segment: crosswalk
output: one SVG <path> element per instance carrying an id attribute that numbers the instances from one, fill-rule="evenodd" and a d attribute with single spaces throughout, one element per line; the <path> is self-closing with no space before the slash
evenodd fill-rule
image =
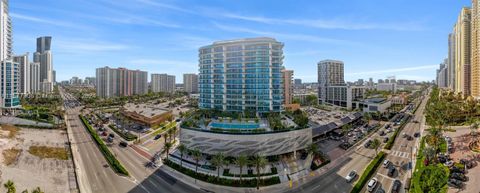
<path id="1" fill-rule="evenodd" d="M 410 158 L 410 153 L 398 151 L 391 151 L 389 155 L 395 156 L 397 157 Z"/>

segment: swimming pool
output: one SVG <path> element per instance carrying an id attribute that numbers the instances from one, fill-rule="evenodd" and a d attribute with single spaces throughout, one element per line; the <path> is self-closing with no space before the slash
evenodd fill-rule
<path id="1" fill-rule="evenodd" d="M 256 123 L 222 123 L 215 122 L 210 124 L 210 126 L 213 128 L 232 129 L 256 129 L 260 127 L 260 125 Z"/>

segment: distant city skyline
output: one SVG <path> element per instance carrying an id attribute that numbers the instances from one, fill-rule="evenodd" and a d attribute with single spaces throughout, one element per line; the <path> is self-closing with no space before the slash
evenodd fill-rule
<path id="1" fill-rule="evenodd" d="M 422 81 L 430 81 L 435 79 L 435 70 L 448 54 L 446 40 L 461 7 L 470 5 L 470 0 L 452 1 L 443 0 L 432 2 L 411 0 L 399 2 L 382 1 L 378 0 L 366 2 L 360 1 L 333 0 L 301 3 L 295 2 L 285 2 L 272 4 L 272 1 L 234 3 L 203 1 L 161 2 L 152 0 L 98 1 L 88 0 L 84 1 L 76 0 L 65 2 L 46 0 L 40 5 L 31 0 L 10 2 L 10 10 L 13 22 L 14 39 L 14 51 L 16 55 L 35 50 L 35 37 L 52 36 L 54 40 L 51 45 L 55 55 L 54 65 L 57 72 L 57 81 L 68 80 L 73 76 L 84 77 L 94 76 L 96 68 L 105 66 L 137 69 L 154 73 L 164 73 L 176 75 L 176 82 L 183 83 L 183 73 L 198 73 L 198 49 L 215 41 L 241 38 L 270 37 L 285 43 L 285 67 L 295 71 L 295 78 L 299 78 L 306 82 L 315 82 L 317 78 L 315 71 L 317 62 L 326 59 L 342 60 L 345 64 L 345 81 L 354 81 L 360 78 L 366 79 L 371 77 L 375 80 L 393 75 L 400 79 L 412 79 Z M 266 11 L 264 5 L 273 8 Z"/>

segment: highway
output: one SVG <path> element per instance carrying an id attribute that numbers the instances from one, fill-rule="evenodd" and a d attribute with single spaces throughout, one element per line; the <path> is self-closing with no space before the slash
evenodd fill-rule
<path id="1" fill-rule="evenodd" d="M 204 192 L 196 188 L 190 186 L 174 179 L 168 174 L 160 170 L 144 167 L 148 160 L 139 155 L 129 147 L 123 148 L 118 146 L 119 136 L 110 149 L 130 173 L 130 177 L 119 176 L 111 169 L 95 143 L 81 121 L 78 116 L 83 108 L 73 96 L 60 88 L 60 93 L 65 103 L 67 130 L 72 137 L 70 141 L 73 151 L 73 156 L 76 166 L 76 170 L 81 193 L 102 193 L 113 192 L 117 193 L 128 192 L 136 193 L 145 192 L 149 193 L 160 192 Z"/>

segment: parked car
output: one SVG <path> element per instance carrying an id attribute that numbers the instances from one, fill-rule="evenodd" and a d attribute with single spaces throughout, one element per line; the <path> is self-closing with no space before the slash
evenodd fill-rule
<path id="1" fill-rule="evenodd" d="M 390 167 L 389 166 L 387 175 L 391 177 L 393 177 L 395 173 L 396 170 L 395 167 L 391 166 L 393 167 Z"/>
<path id="2" fill-rule="evenodd" d="M 368 140 L 364 145 L 365 148 L 369 148 L 369 147 L 372 142 L 371 140 Z"/>
<path id="3" fill-rule="evenodd" d="M 401 183 L 400 180 L 396 179 L 393 183 L 391 191 L 391 193 L 399 193 L 401 187 Z"/>
<path id="4" fill-rule="evenodd" d="M 468 181 L 468 176 L 467 178 L 464 174 L 458 173 L 451 173 L 450 178 L 451 178 L 465 182 Z"/>
<path id="5" fill-rule="evenodd" d="M 373 178 L 368 182 L 367 186 L 367 190 L 370 192 L 372 192 L 374 190 L 378 183 L 378 179 L 377 178 Z"/>
<path id="6" fill-rule="evenodd" d="M 416 132 L 415 134 L 414 132 L 414 137 L 419 137 L 420 136 L 420 132 Z"/>
<path id="7" fill-rule="evenodd" d="M 381 188 L 379 188 L 374 192 L 377 193 L 385 193 L 385 189 L 384 191 L 383 188 L 379 187 Z"/>
<path id="8" fill-rule="evenodd" d="M 473 162 L 470 161 L 465 159 L 461 159 L 460 162 L 460 163 L 465 165 L 466 168 L 469 169 L 473 167 L 473 165 L 474 167 Z"/>
<path id="9" fill-rule="evenodd" d="M 157 139 L 161 138 L 161 134 L 159 134 L 155 136 L 154 139 L 155 140 L 159 140 Z"/>
<path id="10" fill-rule="evenodd" d="M 448 167 L 449 167 L 453 166 L 454 162 L 451 160 L 448 161 L 443 164 Z"/>
<path id="11" fill-rule="evenodd" d="M 451 173 L 458 173 L 465 174 L 465 169 L 463 168 L 459 168 L 454 166 L 450 168 Z"/>
<path id="12" fill-rule="evenodd" d="M 107 140 L 107 142 L 112 143 L 113 142 L 113 138 L 112 137 L 108 137 Z"/>
<path id="13" fill-rule="evenodd" d="M 384 136 L 386 134 L 382 129 L 380 132 L 379 130 L 379 135 L 382 136 Z"/>
<path id="14" fill-rule="evenodd" d="M 383 166 L 384 168 L 388 168 L 389 164 L 390 166 L 390 161 L 386 159 L 385 161 L 384 159 Z"/>
<path id="15" fill-rule="evenodd" d="M 404 132 L 402 135 L 403 138 L 406 138 L 407 136 L 408 135 Z"/>
<path id="16" fill-rule="evenodd" d="M 110 137 L 113 139 L 115 136 L 113 133 L 110 133 L 109 136 Z"/>
<path id="17" fill-rule="evenodd" d="M 461 181 L 454 179 L 450 178 L 447 183 L 449 185 L 447 186 L 453 187 L 459 189 L 461 189 L 463 187 L 463 183 Z"/>
<path id="18" fill-rule="evenodd" d="M 390 138 L 386 137 L 383 139 L 383 143 L 387 143 L 389 139 Z"/>
<path id="19" fill-rule="evenodd" d="M 119 146 L 123 147 L 127 147 L 128 145 L 129 144 L 125 141 L 121 141 L 119 144 Z"/>
<path id="20" fill-rule="evenodd" d="M 350 172 L 346 177 L 346 179 L 347 183 L 348 183 L 354 180 L 357 175 L 357 172 L 354 170 Z"/>
<path id="21" fill-rule="evenodd" d="M 103 136 L 107 136 L 109 134 L 107 132 L 103 132 L 102 135 Z"/>

